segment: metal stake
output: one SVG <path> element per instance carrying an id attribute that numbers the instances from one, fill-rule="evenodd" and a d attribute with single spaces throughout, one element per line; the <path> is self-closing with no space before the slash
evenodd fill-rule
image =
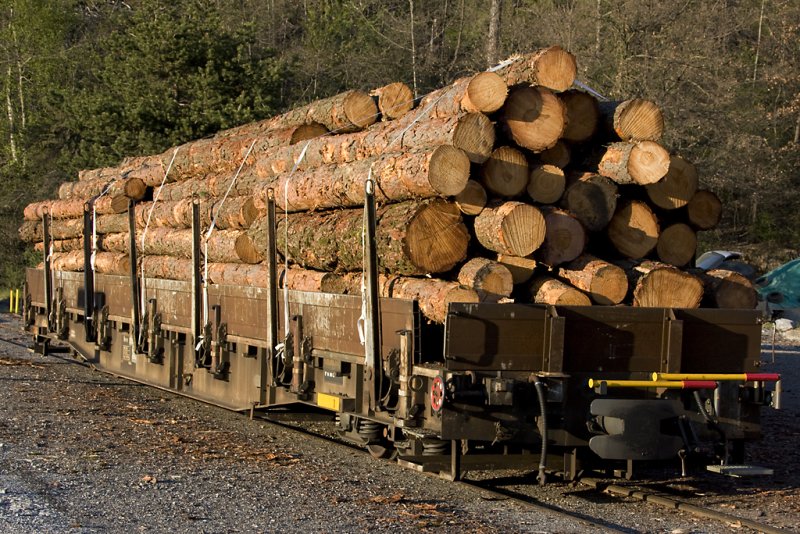
<path id="1" fill-rule="evenodd" d="M 95 286 L 95 273 L 91 263 L 92 253 L 93 201 L 88 201 L 84 206 L 83 223 L 84 221 L 83 234 L 84 268 L 84 315 L 85 337 L 86 342 L 92 342 L 96 341 L 96 329 L 94 324 Z"/>

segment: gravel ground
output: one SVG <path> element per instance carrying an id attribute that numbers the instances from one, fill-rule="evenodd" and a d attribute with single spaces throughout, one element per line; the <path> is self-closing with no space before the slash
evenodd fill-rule
<path id="1" fill-rule="evenodd" d="M 572 518 L 536 511 L 514 501 L 487 497 L 467 487 L 425 476 L 346 448 L 167 393 L 100 373 L 66 360 L 39 356 L 6 342 L 0 346 L 0 532 L 266 532 L 289 531 L 342 532 L 390 531 L 501 532 L 586 532 L 592 528 L 579 518 L 601 517 L 610 530 L 626 532 L 729 532 L 734 527 L 636 503 L 594 496 L 576 486 L 554 483 L 535 495 L 544 503 L 574 510 Z M 752 463 L 775 468 L 775 476 L 743 481 L 720 477 L 673 481 L 681 496 L 699 499 L 719 510 L 800 531 L 800 453 L 797 449 L 800 421 L 800 351 L 793 345 L 779 348 L 774 366 L 767 352 L 767 367 L 784 373 L 786 408 L 782 411 L 764 410 L 765 433 L 770 438 L 751 448 Z M 8 315 L 0 315 L 0 326 L 15 327 L 17 322 Z M 20 334 L 15 339 L 24 345 L 29 340 Z M 13 338 L 5 328 L 0 337 Z"/>

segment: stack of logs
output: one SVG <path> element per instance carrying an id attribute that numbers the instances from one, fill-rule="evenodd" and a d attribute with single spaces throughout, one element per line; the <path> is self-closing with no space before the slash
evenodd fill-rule
<path id="1" fill-rule="evenodd" d="M 43 251 L 42 216 L 51 214 L 52 264 L 55 270 L 83 270 L 83 209 L 95 212 L 96 272 L 115 274 L 130 273 L 128 205 L 133 205 L 138 253 L 146 277 L 191 280 L 192 204 L 199 203 L 204 233 L 214 224 L 206 245 L 209 283 L 266 286 L 268 278 L 265 262 L 267 197 L 272 191 L 279 210 L 277 234 L 281 262 L 280 283 L 291 289 L 356 294 L 361 288 L 364 183 L 369 176 L 376 184 L 378 253 L 382 296 L 418 299 L 423 314 L 431 321 L 443 322 L 448 302 L 507 301 L 578 305 L 621 305 L 691 308 L 701 306 L 754 308 L 756 292 L 746 278 L 729 271 L 698 272 L 689 268 L 696 254 L 696 231 L 713 228 L 720 219 L 721 202 L 713 192 L 699 188 L 695 165 L 658 144 L 664 127 L 661 109 L 649 100 L 599 101 L 590 93 L 572 88 L 576 72 L 575 57 L 557 46 L 507 60 L 496 69 L 460 79 L 416 102 L 406 84 L 394 83 L 371 92 L 349 91 L 260 122 L 249 124 L 151 156 L 128 158 L 117 167 L 89 170 L 59 188 L 58 199 L 27 205 L 20 237 Z"/>

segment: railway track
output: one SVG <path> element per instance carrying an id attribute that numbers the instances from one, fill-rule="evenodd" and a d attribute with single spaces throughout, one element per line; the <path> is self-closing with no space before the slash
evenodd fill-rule
<path id="1" fill-rule="evenodd" d="M 455 483 L 468 488 L 485 500 L 512 501 L 527 509 L 546 516 L 564 516 L 579 522 L 587 531 L 636 532 L 637 528 L 620 522 L 590 515 L 581 511 L 582 503 L 581 499 L 560 499 L 560 504 L 553 504 L 546 495 L 543 499 L 540 487 L 533 492 L 518 488 L 526 484 L 531 488 L 535 488 L 535 477 L 517 473 L 511 477 L 512 484 L 499 483 L 495 480 L 465 480 Z M 759 532 L 772 533 L 788 532 L 764 523 L 719 511 L 683 500 L 674 499 L 662 493 L 645 489 L 636 485 L 606 479 L 583 477 L 580 482 L 583 492 L 581 498 L 614 499 L 622 506 L 629 506 L 632 501 L 643 503 L 655 514 L 687 513 L 709 521 L 719 522 L 719 525 L 734 525 Z M 259 421 L 300 433 L 306 438 L 320 440 L 338 447 L 366 452 L 363 447 L 338 437 L 328 414 L 320 412 L 301 413 L 284 411 L 252 413 Z M 24 349 L 30 349 L 30 343 L 22 343 L 18 340 L 23 337 L 13 323 L 0 323 L 0 341 Z M 562 493 L 567 484 L 558 482 L 549 486 L 556 493 Z M 76 362 L 73 358 L 55 354 L 52 356 L 67 361 Z M 375 458 L 368 461 L 382 461 Z"/>

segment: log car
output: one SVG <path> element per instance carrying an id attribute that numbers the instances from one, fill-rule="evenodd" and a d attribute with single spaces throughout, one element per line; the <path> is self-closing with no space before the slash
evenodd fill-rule
<path id="1" fill-rule="evenodd" d="M 404 465 L 456 480 L 464 471 L 515 468 L 538 470 L 540 482 L 553 470 L 572 480 L 584 469 L 599 467 L 630 476 L 636 464 L 657 460 L 678 462 L 700 451 L 714 454 L 719 462 L 742 462 L 744 442 L 760 437 L 760 406 L 779 403 L 780 377 L 758 372 L 761 330 L 758 311 L 743 310 L 544 306 L 531 304 L 451 303 L 444 325 L 425 322 L 415 301 L 376 297 L 375 246 L 371 246 L 366 297 L 278 290 L 273 271 L 269 288 L 203 285 L 199 260 L 192 283 L 139 277 L 134 268 L 128 276 L 52 271 L 46 259 L 43 269 L 28 269 L 24 305 L 25 328 L 35 337 L 37 349 L 47 351 L 52 340 L 67 341 L 74 351 L 98 367 L 115 374 L 238 411 L 262 410 L 301 403 L 332 411 L 340 434 L 366 446 L 374 456 L 395 457 Z M 278 260 L 273 249 L 269 256 L 274 267 Z"/>

